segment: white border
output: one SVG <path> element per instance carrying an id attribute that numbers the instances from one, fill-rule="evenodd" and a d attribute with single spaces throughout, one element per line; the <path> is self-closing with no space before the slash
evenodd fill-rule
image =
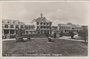
<path id="1" fill-rule="evenodd" d="M 26 57 L 3 57 L 2 54 L 2 20 L 1 19 L 3 18 L 0 17 L 0 23 L 1 21 L 0 26 L 1 27 L 0 30 L 0 35 L 1 33 L 0 38 L 1 38 L 0 41 L 0 56 L 2 59 L 6 58 L 4 59 L 9 58 L 9 59 L 12 58 L 10 59 L 14 58 L 12 59 L 16 58 L 14 59 L 19 58 L 26 59 L 30 58 L 34 59 L 32 58 L 36 59 L 34 58 L 40 59 L 44 58 L 42 59 L 46 58 L 45 59 L 51 58 L 52 59 L 62 58 L 60 59 L 68 59 L 66 58 L 73 59 L 90 59 L 90 53 L 89 55 L 90 50 L 90 46 L 89 48 L 90 43 L 89 43 L 88 44 L 88 56 L 84 57 L 84 56 L 79 57 L 81 56 L 78 57 L 74 56 L 75 57 L 71 56 L 72 57 L 69 56 L 65 57 L 67 56 L 63 57 L 65 56 L 55 57 L 46 57 L 48 56 L 44 57 L 40 56 L 36 57 L 30 57 L 32 56 L 28 57 L 24 56 Z M 1 1 L 0 3 L 1 4 L 7 2 L 12 2 L 10 3 L 14 2 L 18 2 L 16 3 L 21 2 L 38 2 L 36 3 L 41 2 L 84 2 L 88 3 L 88 17 L 87 15 L 88 20 L 86 20 L 88 24 L 88 29 L 89 31 L 90 26 L 89 28 L 90 23 L 89 25 L 90 20 L 89 22 L 90 16 L 90 2 L 88 1 Z M 0 5 L 0 15 L 3 13 L 1 13 L 2 11 L 2 6 Z M 89 35 L 88 38 L 89 42 L 90 42 L 89 37 L 90 37 Z M 90 32 L 88 32 L 88 33 L 89 33 Z"/>

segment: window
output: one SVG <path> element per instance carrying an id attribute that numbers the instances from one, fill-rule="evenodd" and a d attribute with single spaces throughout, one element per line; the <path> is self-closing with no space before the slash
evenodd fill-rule
<path id="1" fill-rule="evenodd" d="M 28 31 L 26 31 L 26 34 L 28 34 Z"/>
<path id="2" fill-rule="evenodd" d="M 43 30 L 41 30 L 41 33 L 43 33 Z"/>
<path id="3" fill-rule="evenodd" d="M 44 30 L 46 28 L 44 25 Z"/>
<path id="4" fill-rule="evenodd" d="M 40 24 L 42 25 L 42 21 Z"/>
<path id="5" fill-rule="evenodd" d="M 14 34 L 14 30 L 10 30 L 10 34 Z"/>
<path id="6" fill-rule="evenodd" d="M 10 28 L 14 28 L 14 25 L 10 25 Z"/>
<path id="7" fill-rule="evenodd" d="M 8 25 L 5 25 L 5 28 L 8 28 Z"/>
<path id="8" fill-rule="evenodd" d="M 44 24 L 45 26 L 45 23 Z"/>
<path id="9" fill-rule="evenodd" d="M 37 29 L 39 29 L 39 26 L 37 26 Z"/>
<path id="10" fill-rule="evenodd" d="M 16 25 L 16 28 L 19 28 L 19 25 Z"/>
<path id="11" fill-rule="evenodd" d="M 47 24 L 48 26 L 48 23 Z"/>
<path id="12" fill-rule="evenodd" d="M 44 26 L 41 26 L 41 30 L 42 28 Z"/>
<path id="13" fill-rule="evenodd" d="M 31 35 L 33 33 L 31 30 Z"/>
<path id="14" fill-rule="evenodd" d="M 39 25 L 39 22 L 37 22 L 37 25 Z"/>
<path id="15" fill-rule="evenodd" d="M 4 34 L 9 34 L 9 30 L 4 30 Z"/>

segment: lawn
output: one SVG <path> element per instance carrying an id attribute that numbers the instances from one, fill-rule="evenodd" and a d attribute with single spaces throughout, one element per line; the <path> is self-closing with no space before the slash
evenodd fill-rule
<path id="1" fill-rule="evenodd" d="M 71 40 L 67 41 L 69 40 L 64 40 L 56 39 L 55 42 L 49 43 L 48 44 L 48 39 L 32 39 L 31 41 L 23 42 L 17 42 L 13 40 L 9 41 L 3 41 L 3 52 L 2 52 L 4 57 L 5 56 L 7 55 L 10 56 L 28 56 L 29 55 L 30 56 L 32 54 L 51 54 L 49 55 L 56 54 L 61 54 L 63 56 L 87 56 L 88 52 L 87 48 L 88 50 L 88 48 L 87 44 L 81 42 L 69 41 Z"/>

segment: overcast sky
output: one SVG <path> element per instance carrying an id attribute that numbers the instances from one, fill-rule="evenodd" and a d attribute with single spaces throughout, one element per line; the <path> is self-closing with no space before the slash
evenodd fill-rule
<path id="1" fill-rule="evenodd" d="M 2 18 L 5 19 L 15 20 L 13 19 L 18 20 L 19 20 L 26 23 L 27 24 L 31 24 L 30 22 L 34 19 L 35 19 L 40 16 L 41 11 L 45 17 L 49 20 L 53 22 L 53 25 L 58 25 L 56 24 L 71 22 L 75 24 L 86 24 L 87 14 L 88 14 L 87 9 L 88 11 L 88 7 L 87 3 L 83 2 L 5 2 L 1 5 L 3 6 L 2 9 Z"/>

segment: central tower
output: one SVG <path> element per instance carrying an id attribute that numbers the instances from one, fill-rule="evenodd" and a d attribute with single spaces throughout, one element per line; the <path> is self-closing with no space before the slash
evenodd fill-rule
<path id="1" fill-rule="evenodd" d="M 41 13 L 41 19 L 43 17 L 43 13 Z"/>

